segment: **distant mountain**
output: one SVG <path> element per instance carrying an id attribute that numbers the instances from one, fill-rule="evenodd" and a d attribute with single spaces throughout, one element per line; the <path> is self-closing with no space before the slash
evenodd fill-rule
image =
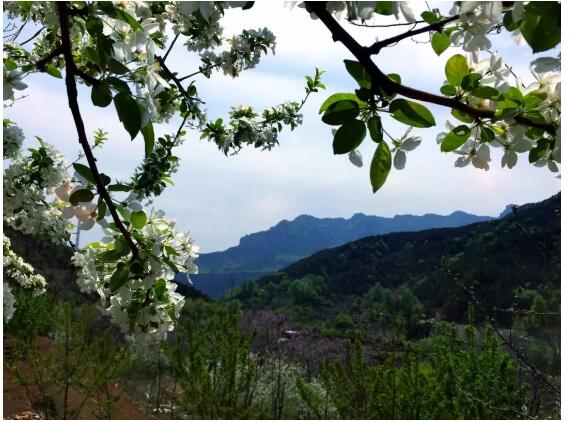
<path id="1" fill-rule="evenodd" d="M 202 254 L 197 261 L 200 274 L 192 277 L 195 287 L 215 299 L 228 289 L 238 286 L 248 279 L 255 279 L 263 275 L 274 272 L 316 252 L 368 236 L 396 232 L 408 232 L 441 227 L 456 227 L 477 222 L 490 221 L 494 217 L 473 215 L 461 211 L 457 211 L 449 215 L 426 214 L 421 216 L 409 215 L 397 215 L 391 218 L 364 215 L 359 212 L 348 219 L 340 218 L 318 218 L 307 215 L 301 215 L 291 221 L 284 220 L 267 230 L 247 235 L 240 239 L 239 245 L 220 252 Z M 184 283 L 184 277 L 179 276 L 180 283 Z"/>
<path id="2" fill-rule="evenodd" d="M 197 262 L 201 273 L 270 272 L 275 271 L 323 249 L 336 246 L 371 235 L 377 235 L 392 232 L 407 232 L 442 227 L 456 227 L 472 223 L 491 220 L 493 217 L 473 215 L 457 211 L 447 216 L 427 214 L 421 216 L 407 215 L 400 215 L 390 218 L 357 214 L 348 219 L 338 218 L 318 218 L 307 215 L 300 215 L 292 221 L 283 220 L 268 230 L 247 235 L 240 239 L 239 245 L 220 252 L 207 253 L 200 256 Z"/>
<path id="3" fill-rule="evenodd" d="M 328 313 L 334 315 L 354 299 L 366 295 L 375 284 L 379 283 L 385 288 L 399 290 L 406 287 L 421 301 L 430 314 L 456 320 L 464 317 L 469 298 L 463 286 L 464 282 L 474 286 L 476 292 L 489 308 L 510 308 L 516 288 L 559 288 L 561 280 L 561 193 L 539 203 L 523 205 L 503 218 L 454 228 L 431 229 L 412 233 L 401 232 L 368 237 L 333 248 L 320 251 L 254 283 L 249 283 L 229 294 L 251 307 L 277 309 L 288 305 L 292 291 L 298 295 L 302 286 L 307 297 L 308 282 L 293 289 L 294 281 L 310 277 L 320 277 L 326 287 L 320 288 L 327 300 L 314 302 L 330 304 L 317 311 L 320 319 Z"/>

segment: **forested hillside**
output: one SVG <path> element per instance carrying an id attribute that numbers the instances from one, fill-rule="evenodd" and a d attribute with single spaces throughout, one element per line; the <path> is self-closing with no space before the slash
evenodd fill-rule
<path id="1" fill-rule="evenodd" d="M 354 299 L 366 295 L 376 286 L 396 290 L 406 289 L 420 300 L 428 317 L 437 316 L 450 320 L 462 321 L 472 292 L 490 308 L 506 308 L 512 305 L 515 289 L 560 289 L 560 218 L 561 194 L 541 202 L 520 207 L 502 219 L 453 228 L 436 229 L 407 233 L 403 232 L 365 238 L 334 248 L 321 251 L 255 283 L 248 283 L 241 289 L 237 289 L 230 295 L 253 307 L 282 308 L 292 300 L 292 292 L 302 279 L 306 280 L 303 288 L 314 293 L 317 299 L 310 305 L 329 312 L 315 312 L 321 316 L 336 313 Z"/>

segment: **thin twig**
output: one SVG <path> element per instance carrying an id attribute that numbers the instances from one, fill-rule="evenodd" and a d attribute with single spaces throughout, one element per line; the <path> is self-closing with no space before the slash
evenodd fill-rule
<path id="1" fill-rule="evenodd" d="M 57 4 L 61 31 L 61 45 L 66 65 L 66 73 L 65 80 L 69 106 L 71 110 L 78 135 L 80 143 L 83 149 L 91 171 L 99 194 L 106 204 L 117 228 L 121 232 L 128 244 L 132 252 L 134 257 L 138 256 L 138 249 L 128 231 L 119 216 L 116 208 L 111 198 L 102 181 L 97 166 L 96 161 L 88 141 L 77 98 L 78 96 L 75 78 L 75 72 L 76 68 L 73 59 L 68 18 L 67 2 L 58 2 Z"/>
<path id="2" fill-rule="evenodd" d="M 43 26 L 43 27 L 39 29 L 36 33 L 26 40 L 24 42 L 20 43 L 20 46 L 22 46 L 29 42 L 38 36 L 43 30 L 47 28 L 47 26 Z"/>
<path id="3" fill-rule="evenodd" d="M 167 61 L 166 60 L 174 46 L 177 40 L 180 35 L 180 33 L 177 33 L 174 38 L 164 56 L 163 59 L 163 60 Z"/>

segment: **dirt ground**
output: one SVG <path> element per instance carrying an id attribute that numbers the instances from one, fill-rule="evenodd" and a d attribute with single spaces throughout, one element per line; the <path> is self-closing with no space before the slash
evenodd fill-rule
<path id="1" fill-rule="evenodd" d="M 3 397 L 3 419 L 46 419 L 44 415 L 40 413 L 39 409 L 35 409 L 29 398 L 35 401 L 38 395 L 33 386 L 24 387 L 17 379 L 12 370 L 8 368 L 9 363 L 18 364 L 24 376 L 29 376 L 31 370 L 15 357 L 10 338 L 4 337 Z M 119 385 L 109 385 L 109 390 L 113 396 L 117 397 L 111 417 L 120 420 L 138 420 L 153 419 L 142 407 L 129 398 Z M 98 419 L 97 411 L 101 404 L 94 399 L 89 399 L 79 414 L 79 419 Z M 75 409 L 83 400 L 85 396 L 81 388 L 73 386 L 69 391 L 68 402 L 68 409 Z M 37 337 L 33 343 L 41 353 L 49 353 L 51 349 L 51 339 L 44 337 Z M 56 399 L 55 405 L 59 415 L 63 406 L 63 397 Z"/>

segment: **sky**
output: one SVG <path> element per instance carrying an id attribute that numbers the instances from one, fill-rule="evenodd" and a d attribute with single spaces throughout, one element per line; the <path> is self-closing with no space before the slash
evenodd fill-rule
<path id="1" fill-rule="evenodd" d="M 267 27 L 277 36 L 276 54 L 263 57 L 259 65 L 234 79 L 220 74 L 197 79 L 198 94 L 207 104 L 209 118 L 226 117 L 230 107 L 245 104 L 261 109 L 288 100 L 301 100 L 304 95 L 305 75 L 313 74 L 315 67 L 327 71 L 322 78 L 328 89 L 311 96 L 303 110 L 304 124 L 292 132 L 287 129 L 279 135 L 280 146 L 270 151 L 244 149 L 237 156 L 227 157 L 213 144 L 199 138 L 197 132 L 190 132 L 177 152 L 182 164 L 173 178 L 176 186 L 167 189 L 152 205 L 176 220 L 179 230 L 190 231 L 203 252 L 222 250 L 237 244 L 241 236 L 269 228 L 284 219 L 290 220 L 303 213 L 319 217 L 350 217 L 356 213 L 390 217 L 396 214 L 449 214 L 457 210 L 483 215 L 497 215 L 509 204 L 521 204 L 542 200 L 560 191 L 562 183 L 546 168 L 537 168 L 528 164 L 526 155 L 520 155 L 518 165 L 511 171 L 500 166 L 501 149 L 492 149 L 491 170 L 454 167 L 455 155 L 441 153 L 435 139 L 451 113 L 444 107 L 429 105 L 438 125 L 428 129 L 414 129 L 412 133 L 423 137 L 422 145 L 408 155 L 406 169 L 392 170 L 385 185 L 376 194 L 372 193 L 368 169 L 376 144 L 367 138 L 359 148 L 366 164 L 361 168 L 354 167 L 345 156 L 333 155 L 331 127 L 322 123 L 318 111 L 322 101 L 335 92 L 353 92 L 356 83 L 345 71 L 343 60 L 353 58 L 343 45 L 333 42 L 329 31 L 300 8 L 286 11 L 280 1 L 258 1 L 251 10 L 229 9 L 222 21 L 227 37 L 244 29 Z M 73 161 L 79 152 L 76 131 L 68 108 L 63 81 L 41 73 L 27 78 L 27 97 L 4 109 L 4 116 L 16 122 L 27 136 L 26 145 L 33 146 L 35 134 L 53 144 Z M 103 109 L 91 105 L 89 90 L 80 88 L 80 107 L 89 134 L 101 127 L 110 134 L 106 147 L 95 152 L 100 170 L 114 178 L 128 180 L 145 153 L 141 136 L 132 141 L 120 123 L 112 106 Z M 444 79 L 446 59 L 460 50 L 451 48 L 439 57 L 432 51 L 425 35 L 384 50 L 374 59 L 384 73 L 400 73 L 403 83 L 424 90 L 437 93 Z M 524 81 L 529 82 L 532 78 L 527 66 L 534 57 L 529 46 L 518 47 L 508 35 L 493 36 L 494 48 Z M 198 56 L 179 43 L 168 58 L 169 67 L 182 75 L 196 71 L 200 62 Z M 344 26 L 364 45 L 400 33 L 404 28 L 360 28 L 344 22 Z M 382 123 L 392 136 L 402 136 L 407 126 L 386 117 Z M 155 126 L 155 134 L 175 132 L 181 122 L 175 117 L 167 124 Z M 82 244 L 96 240 L 99 232 L 82 232 Z M 439 7 L 446 15 L 450 2 L 428 2 L 432 8 Z M 425 2 L 414 2 L 417 15 L 426 7 Z M 390 23 L 392 18 L 382 17 L 377 23 Z"/>

